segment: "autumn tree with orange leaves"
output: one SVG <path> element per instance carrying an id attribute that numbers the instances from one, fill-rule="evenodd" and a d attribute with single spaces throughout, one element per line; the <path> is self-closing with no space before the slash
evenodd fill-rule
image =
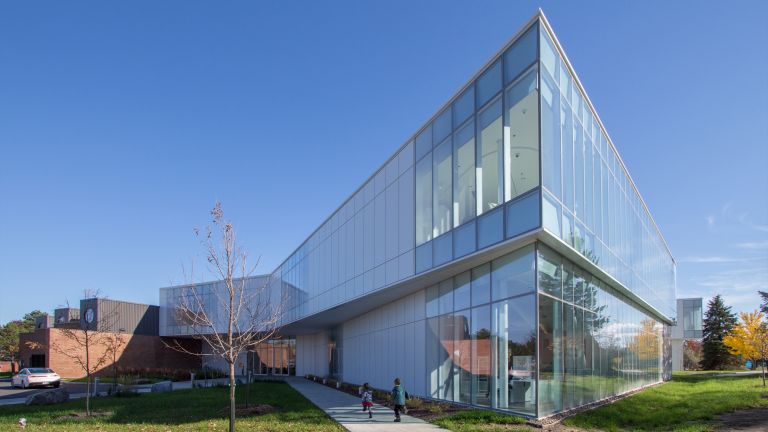
<path id="1" fill-rule="evenodd" d="M 764 314 L 756 309 L 753 313 L 744 312 L 740 313 L 741 320 L 733 329 L 729 334 L 724 337 L 723 342 L 733 355 L 737 355 L 750 360 L 756 363 L 760 362 L 762 366 L 762 373 L 763 385 L 766 386 L 765 375 L 765 361 L 768 357 L 768 326 L 763 320 Z"/>
<path id="2" fill-rule="evenodd" d="M 651 319 L 645 319 L 641 321 L 640 331 L 628 345 L 629 350 L 635 354 L 642 361 L 647 361 L 659 359 L 660 348 L 659 337 L 659 329 L 656 322 Z"/>

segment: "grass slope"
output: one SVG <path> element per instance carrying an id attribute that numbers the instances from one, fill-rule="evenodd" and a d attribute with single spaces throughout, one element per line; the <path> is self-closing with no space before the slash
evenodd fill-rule
<path id="1" fill-rule="evenodd" d="M 674 431 L 681 432 L 708 431 L 714 428 L 713 420 L 715 415 L 741 409 L 768 406 L 768 392 L 759 377 L 717 377 L 710 374 L 675 374 L 672 381 L 636 394 L 612 404 L 581 413 L 564 421 L 565 425 L 583 428 L 610 431 Z"/>
<path id="2" fill-rule="evenodd" d="M 439 426 L 452 431 L 459 432 L 490 431 L 530 430 L 531 428 L 524 425 L 526 420 L 520 417 L 490 411 L 480 410 L 470 410 L 437 419 L 432 422 Z"/>
<path id="3" fill-rule="evenodd" d="M 15 430 L 18 419 L 24 417 L 28 422 L 27 430 L 64 432 L 97 431 L 135 431 L 148 432 L 161 431 L 165 432 L 188 431 L 226 431 L 227 427 L 228 387 L 176 391 L 165 393 L 143 394 L 137 397 L 100 397 L 92 400 L 93 409 L 97 411 L 110 411 L 114 414 L 107 417 L 91 418 L 83 420 L 58 420 L 58 418 L 74 412 L 83 412 L 85 400 L 74 400 L 62 405 L 39 407 L 16 406 L 0 407 L 0 430 Z M 250 402 L 273 405 L 278 408 L 279 412 L 237 419 L 237 430 L 280 432 L 285 431 L 343 431 L 341 427 L 285 383 L 251 383 Z M 237 386 L 237 401 L 243 403 L 247 386 Z"/>

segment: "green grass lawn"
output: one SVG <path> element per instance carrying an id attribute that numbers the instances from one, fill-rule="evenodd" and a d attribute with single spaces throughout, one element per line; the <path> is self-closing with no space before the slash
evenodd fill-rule
<path id="1" fill-rule="evenodd" d="M 478 410 L 468 410 L 437 419 L 432 423 L 449 430 L 459 432 L 490 432 L 518 430 L 531 430 L 532 428 L 525 425 L 526 420 L 522 418 L 490 411 Z"/>
<path id="2" fill-rule="evenodd" d="M 0 372 L 0 379 L 6 379 L 11 378 L 12 374 L 9 372 Z"/>
<path id="3" fill-rule="evenodd" d="M 0 430 L 16 430 L 15 424 L 22 416 L 28 420 L 27 430 L 64 432 L 97 431 L 175 432 L 180 431 L 227 431 L 228 387 L 217 387 L 204 389 L 185 390 L 162 393 L 144 394 L 134 397 L 103 397 L 91 399 L 94 411 L 111 411 L 113 415 L 84 419 L 58 419 L 69 414 L 84 411 L 85 399 L 73 400 L 61 405 L 38 407 L 14 406 L 0 407 Z M 265 382 L 250 384 L 250 402 L 268 404 L 278 408 L 277 412 L 237 419 L 237 430 L 260 431 L 343 431 L 341 427 L 285 383 Z M 237 386 L 238 404 L 244 403 L 245 392 L 248 386 Z"/>
<path id="4" fill-rule="evenodd" d="M 768 406 L 768 390 L 762 386 L 761 377 L 714 377 L 709 373 L 675 373 L 672 381 L 646 390 L 612 404 L 581 413 L 562 422 L 568 426 L 609 431 L 660 431 L 664 430 L 681 432 L 710 431 L 716 426 L 713 421 L 715 415 L 747 408 Z"/>

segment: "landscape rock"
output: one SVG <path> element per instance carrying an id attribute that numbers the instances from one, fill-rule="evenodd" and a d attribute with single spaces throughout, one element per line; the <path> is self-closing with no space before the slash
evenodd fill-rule
<path id="1" fill-rule="evenodd" d="M 55 389 L 37 393 L 28 397 L 25 402 L 26 405 L 48 405 L 62 403 L 68 401 L 70 396 L 68 391 L 62 387 Z"/>
<path id="2" fill-rule="evenodd" d="M 156 383 L 152 385 L 151 390 L 151 392 L 167 392 L 172 390 L 172 382 L 170 381 L 162 381 Z"/>

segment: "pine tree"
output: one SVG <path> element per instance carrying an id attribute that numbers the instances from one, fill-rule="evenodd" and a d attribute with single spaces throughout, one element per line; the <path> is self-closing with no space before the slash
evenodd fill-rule
<path id="1" fill-rule="evenodd" d="M 762 300 L 762 302 L 760 306 L 760 311 L 767 316 L 765 317 L 768 318 L 768 292 L 758 291 L 759 294 Z"/>
<path id="2" fill-rule="evenodd" d="M 732 331 L 737 322 L 736 315 L 732 312 L 730 307 L 725 305 L 720 295 L 718 294 L 708 302 L 708 308 L 705 315 L 703 331 L 703 355 L 700 365 L 704 370 L 720 369 L 724 368 L 731 360 L 732 356 L 728 349 L 723 342 L 723 338 Z"/>

